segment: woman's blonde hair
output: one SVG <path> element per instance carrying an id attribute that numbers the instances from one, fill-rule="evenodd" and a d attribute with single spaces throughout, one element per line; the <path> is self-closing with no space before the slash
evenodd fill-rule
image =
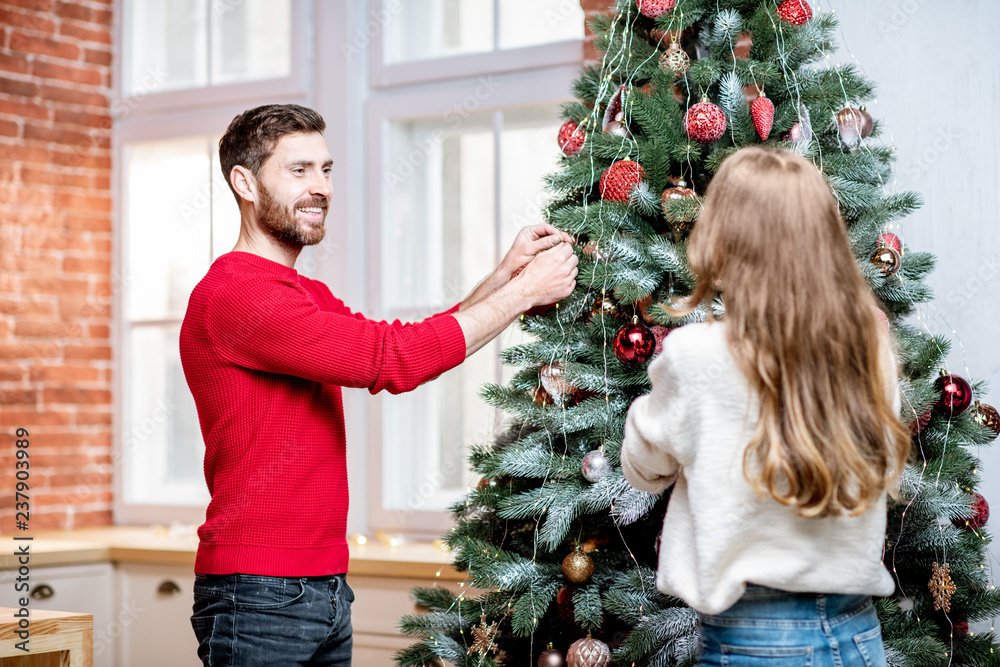
<path id="1" fill-rule="evenodd" d="M 708 188 L 705 204 L 689 240 L 688 257 L 698 283 L 684 306 L 672 311 L 678 316 L 724 293 L 728 345 L 760 399 L 760 417 L 744 457 L 744 474 L 753 487 L 807 517 L 863 512 L 886 488 L 892 495 L 910 451 L 910 439 L 892 405 L 896 381 L 889 385 L 885 366 L 894 363 L 890 336 L 877 316 L 877 303 L 858 268 L 835 199 L 824 177 L 810 161 L 785 151 L 755 147 L 743 149 L 726 159 Z"/>

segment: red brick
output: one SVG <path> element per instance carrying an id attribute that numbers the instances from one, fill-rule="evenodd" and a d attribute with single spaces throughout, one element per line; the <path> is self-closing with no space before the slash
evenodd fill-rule
<path id="1" fill-rule="evenodd" d="M 54 312 L 54 308 L 51 303 L 30 301 L 24 301 L 9 299 L 0 299 L 0 313 L 20 315 L 50 315 Z"/>
<path id="2" fill-rule="evenodd" d="M 50 158 L 53 165 L 87 168 L 111 169 L 111 160 L 109 156 L 104 156 L 93 154 L 97 150 L 89 146 L 80 146 L 70 151 L 52 150 Z"/>
<path id="3" fill-rule="evenodd" d="M 36 294 L 48 294 L 57 296 L 66 295 L 86 295 L 88 291 L 88 281 L 81 279 L 59 278 L 48 276 L 23 276 L 24 283 L 23 288 L 25 293 Z"/>
<path id="4" fill-rule="evenodd" d="M 3 77 L 0 77 L 0 93 L 7 95 L 13 95 L 25 97 L 33 97 L 38 94 L 39 90 L 37 85 L 33 82 Z"/>
<path id="5" fill-rule="evenodd" d="M 54 102 L 61 102 L 105 108 L 108 103 L 107 97 L 105 95 L 95 92 L 82 91 L 75 88 L 66 88 L 50 85 L 43 85 L 40 92 L 43 97 Z"/>
<path id="6" fill-rule="evenodd" d="M 98 369 L 88 366 L 33 366 L 30 371 L 30 381 L 39 381 L 52 384 L 61 383 L 94 382 L 98 380 L 99 373 Z"/>
<path id="7" fill-rule="evenodd" d="M 110 317 L 111 312 L 110 303 L 106 303 L 98 302 L 92 299 L 84 298 L 63 297 L 59 299 L 59 314 L 63 317 L 69 318 L 82 317 Z"/>
<path id="8" fill-rule="evenodd" d="M 89 338 L 104 339 L 110 339 L 110 328 L 108 325 L 94 324 L 88 324 L 87 329 L 87 335 Z"/>
<path id="9" fill-rule="evenodd" d="M 109 10 L 94 10 L 92 21 L 100 25 L 109 27 L 113 25 L 113 12 Z"/>
<path id="10" fill-rule="evenodd" d="M 22 74 L 27 74 L 29 67 L 28 60 L 23 54 L 17 53 L 6 53 L 0 52 L 0 70 L 10 72 Z"/>
<path id="11" fill-rule="evenodd" d="M 85 410 L 78 410 L 75 416 L 77 425 L 106 425 L 110 426 L 112 423 L 112 412 L 89 411 Z"/>
<path id="12" fill-rule="evenodd" d="M 97 389 L 73 388 L 53 388 L 49 387 L 44 389 L 42 398 L 45 403 L 72 404 L 110 404 L 111 400 L 111 392 L 108 390 Z"/>
<path id="13" fill-rule="evenodd" d="M 92 180 L 88 175 L 80 174 L 73 174 L 50 171 L 45 169 L 25 167 L 21 171 L 21 182 L 31 185 L 46 185 L 85 188 L 90 187 Z"/>
<path id="14" fill-rule="evenodd" d="M 80 48 L 69 40 L 57 40 L 50 36 L 37 36 L 18 31 L 11 33 L 9 43 L 11 51 L 25 52 L 62 58 L 69 60 L 77 60 L 80 55 Z"/>
<path id="15" fill-rule="evenodd" d="M 54 79 L 60 81 L 71 81 L 78 85 L 95 86 L 100 86 L 102 82 L 101 69 L 95 66 L 71 66 L 61 65 L 37 59 L 32 62 L 32 75 L 39 78 Z"/>
<path id="16" fill-rule="evenodd" d="M 93 42 L 111 45 L 110 29 L 99 29 L 88 28 L 73 22 L 63 21 L 60 26 L 60 34 L 77 39 L 83 42 Z"/>
<path id="17" fill-rule="evenodd" d="M 0 7 L 0 25 L 22 28 L 26 29 L 50 34 L 55 32 L 55 23 L 50 19 L 42 14 L 36 13 L 28 13 Z"/>
<path id="18" fill-rule="evenodd" d="M 71 453 L 76 450 L 82 450 L 87 447 L 105 447 L 110 449 L 111 444 L 110 433 L 106 432 L 101 433 L 72 431 L 66 432 L 55 432 L 47 434 L 43 437 L 36 436 L 33 440 L 33 446 L 42 447 Z"/>
<path id="19" fill-rule="evenodd" d="M 20 128 L 18 123 L 12 121 L 0 119 L 0 136 L 18 137 L 20 133 Z"/>
<path id="20" fill-rule="evenodd" d="M 6 98 L 0 98 L 0 114 L 7 114 L 19 117 L 28 117 L 43 120 L 51 119 L 52 111 L 43 105 Z"/>
<path id="21" fill-rule="evenodd" d="M 22 320 L 18 320 L 15 325 L 15 335 L 19 337 L 30 338 L 28 337 L 41 338 L 56 338 L 69 337 L 69 333 L 67 323 L 63 322 Z"/>
<path id="22" fill-rule="evenodd" d="M 20 7 L 34 11 L 41 12 L 51 12 L 53 8 L 51 0 L 3 0 L 4 5 Z"/>
<path id="23" fill-rule="evenodd" d="M 48 480 L 48 484 L 51 488 L 68 487 L 110 487 L 111 475 L 105 472 L 87 472 L 77 471 L 75 472 L 58 473 L 50 476 Z M 74 492 L 79 492 L 75 488 Z"/>
<path id="24" fill-rule="evenodd" d="M 36 509 L 32 512 L 30 525 L 33 530 L 68 530 L 71 529 L 67 526 L 68 516 L 66 511 L 40 510 L 37 501 L 34 506 Z M 14 518 L 12 514 L 9 519 L 4 521 L 0 522 L 0 528 L 8 534 L 16 532 L 15 528 Z"/>
<path id="25" fill-rule="evenodd" d="M 87 49 L 84 54 L 84 60 L 89 63 L 106 66 L 110 66 L 112 62 L 112 54 L 106 51 L 94 49 Z"/>
<path id="26" fill-rule="evenodd" d="M 111 270 L 111 261 L 106 259 L 89 259 L 74 257 L 64 257 L 62 268 L 64 272 L 71 273 L 75 272 L 86 273 L 91 273 L 110 274 Z"/>
<path id="27" fill-rule="evenodd" d="M 71 231 L 86 231 L 109 232 L 113 229 L 110 215 L 89 214 L 75 211 L 66 218 L 65 223 L 66 228 Z"/>
<path id="28" fill-rule="evenodd" d="M 23 380 L 27 370 L 24 366 L 8 364 L 0 364 L 0 382 L 18 382 Z M 5 410 L 0 412 L 0 425 L 4 424 L 4 415 L 9 413 Z"/>
<path id="29" fill-rule="evenodd" d="M 5 408 L 0 414 L 0 427 L 6 428 L 10 427 L 14 428 L 27 425 L 30 429 L 37 426 L 68 426 L 71 422 L 72 413 L 64 411 L 44 410 L 12 410 Z"/>
<path id="30" fill-rule="evenodd" d="M 83 6 L 75 2 L 66 2 L 64 1 L 57 4 L 55 12 L 59 17 L 73 19 L 88 22 L 93 20 L 93 10 Z"/>
<path id="31" fill-rule="evenodd" d="M 8 406 L 15 405 L 35 405 L 37 401 L 37 391 L 33 389 L 0 389 L 0 405 Z"/>
<path id="32" fill-rule="evenodd" d="M 68 345 L 65 349 L 65 357 L 67 360 L 72 359 L 104 360 L 110 360 L 112 357 L 112 351 L 110 346 L 100 346 Z"/>
<path id="33" fill-rule="evenodd" d="M 22 359 L 55 358 L 61 356 L 61 350 L 58 345 L 44 344 L 39 344 L 12 343 L 8 344 L 0 344 L 0 359 Z"/>
<path id="34" fill-rule="evenodd" d="M 106 130 L 110 130 L 112 124 L 112 120 L 109 113 L 91 113 L 79 112 L 60 108 L 56 108 L 54 112 L 54 120 L 58 123 L 66 123 L 74 125 Z"/>
<path id="35" fill-rule="evenodd" d="M 90 135 L 84 132 L 75 131 L 50 127 L 34 123 L 27 123 L 25 127 L 24 136 L 25 139 L 31 139 L 60 144 L 76 146 L 82 146 L 91 144 L 92 140 Z"/>
<path id="36" fill-rule="evenodd" d="M 15 144 L 7 144 L 0 141 L 0 160 L 11 162 L 27 162 L 45 164 L 49 164 L 49 153 L 45 148 L 33 145 L 29 146 L 20 141 Z"/>

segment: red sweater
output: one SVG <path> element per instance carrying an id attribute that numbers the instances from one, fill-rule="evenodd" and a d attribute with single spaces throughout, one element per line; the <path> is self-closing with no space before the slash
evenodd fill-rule
<path id="1" fill-rule="evenodd" d="M 232 251 L 218 258 L 192 292 L 180 333 L 179 345 L 184 373 L 196 404 L 205 447 L 204 471 L 211 499 L 199 536 L 195 572 L 214 574 L 242 573 L 275 576 L 317 576 L 347 572 L 348 560 L 346 529 L 348 498 L 345 431 L 341 387 L 365 387 L 373 394 L 384 389 L 396 393 L 408 391 L 463 362 L 466 348 L 463 332 L 455 318 L 442 313 L 416 324 L 375 322 L 353 313 L 322 283 L 299 275 L 296 270 L 251 253 Z"/>

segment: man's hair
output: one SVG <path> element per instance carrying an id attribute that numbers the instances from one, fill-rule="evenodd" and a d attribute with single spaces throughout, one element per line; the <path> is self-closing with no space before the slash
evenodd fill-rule
<path id="1" fill-rule="evenodd" d="M 303 133 L 322 133 L 327 125 L 322 117 L 313 110 L 296 104 L 272 104 L 249 109 L 233 119 L 219 143 L 219 153 L 222 172 L 239 205 L 241 199 L 234 189 L 230 179 L 233 168 L 238 165 L 245 167 L 258 179 L 263 165 L 272 154 L 279 139 L 285 135 Z"/>

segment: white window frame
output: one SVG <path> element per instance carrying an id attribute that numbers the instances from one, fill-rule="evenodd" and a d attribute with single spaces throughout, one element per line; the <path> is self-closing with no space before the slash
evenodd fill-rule
<path id="1" fill-rule="evenodd" d="M 403 309 L 388 312 L 383 310 L 381 294 L 382 276 L 381 237 L 383 222 L 384 199 L 382 175 L 392 166 L 384 163 L 388 126 L 394 121 L 443 116 L 468 107 L 467 102 L 471 92 L 477 101 L 476 112 L 493 112 L 495 176 L 498 188 L 501 171 L 500 166 L 499 129 L 496 114 L 506 108 L 556 103 L 573 99 L 570 84 L 578 76 L 583 52 L 583 40 L 550 45 L 497 51 L 475 56 L 457 56 L 411 64 L 381 66 L 381 43 L 376 44 L 372 51 L 372 80 L 367 112 L 367 177 L 368 281 L 367 303 L 371 314 L 390 321 L 413 313 Z M 384 402 L 392 397 L 376 396 L 368 409 L 369 460 L 368 501 L 370 520 L 373 529 L 421 538 L 438 537 L 452 526 L 451 517 L 447 511 L 399 510 L 383 506 L 383 455 L 382 422 Z M 497 88 L 481 104 L 473 93 L 483 77 L 491 77 Z M 496 196 L 494 216 L 495 232 L 499 237 L 501 220 L 501 198 Z M 488 69 L 470 72 L 470 62 L 492 66 Z M 506 251 L 498 242 L 496 263 Z M 548 62 L 538 60 L 544 54 L 549 58 Z M 442 304 L 442 310 L 454 304 Z"/>
<path id="2" fill-rule="evenodd" d="M 127 237 L 124 214 L 127 209 L 126 168 L 127 146 L 139 142 L 222 134 L 230 121 L 248 106 L 273 102 L 309 104 L 314 30 L 309 17 L 313 15 L 313 0 L 291 0 L 291 72 L 287 77 L 128 96 L 125 91 L 128 28 L 128 0 L 116 0 L 114 7 L 115 25 L 112 57 L 116 64 L 112 106 L 112 191 L 113 199 L 112 276 L 128 276 Z M 129 346 L 129 332 L 133 323 L 126 319 L 124 289 L 114 289 L 112 304 L 112 340 L 115 399 L 113 413 L 112 460 L 113 464 L 112 509 L 115 524 L 185 523 L 198 524 L 204 522 L 205 504 L 142 504 L 128 502 L 125 496 L 125 475 L 129 475 L 126 448 L 130 389 L 129 366 L 132 351 Z M 163 324 L 179 322 L 169 318 Z"/>

